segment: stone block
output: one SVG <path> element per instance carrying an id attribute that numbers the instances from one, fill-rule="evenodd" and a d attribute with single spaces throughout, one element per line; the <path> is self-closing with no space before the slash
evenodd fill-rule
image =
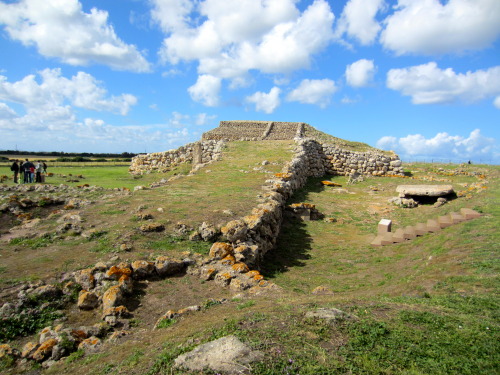
<path id="1" fill-rule="evenodd" d="M 419 223 L 414 226 L 414 229 L 417 236 L 421 236 L 425 234 L 429 233 L 429 231 L 426 224 L 422 223 Z"/>
<path id="2" fill-rule="evenodd" d="M 416 238 L 417 234 L 414 227 L 412 226 L 408 226 L 404 228 L 403 231 L 405 239 L 411 240 L 412 239 Z"/>
<path id="3" fill-rule="evenodd" d="M 437 220 L 437 221 L 441 228 L 445 228 L 450 226 L 453 225 L 453 222 L 450 216 L 448 215 L 444 215 L 446 216 L 439 216 Z"/>
<path id="4" fill-rule="evenodd" d="M 393 233 L 392 238 L 393 242 L 396 243 L 400 243 L 405 241 L 406 240 L 404 232 L 404 229 L 400 228 Z"/>
<path id="5" fill-rule="evenodd" d="M 440 230 L 441 230 L 441 226 L 439 225 L 438 221 L 433 219 L 429 219 L 426 225 L 428 232 L 436 232 Z"/>
<path id="6" fill-rule="evenodd" d="M 392 221 L 388 219 L 381 219 L 379 223 L 378 224 L 378 234 L 384 234 L 388 232 L 391 232 Z"/>
<path id="7" fill-rule="evenodd" d="M 461 215 L 467 220 L 468 220 L 480 217 L 482 215 L 476 211 L 473 210 L 468 208 L 461 208 L 460 211 Z"/>
<path id="8" fill-rule="evenodd" d="M 453 212 L 449 214 L 449 215 L 453 223 L 454 224 L 456 224 L 465 221 L 465 219 L 461 214 L 456 212 Z"/>
<path id="9" fill-rule="evenodd" d="M 393 243 L 392 238 L 392 233 L 389 232 L 385 234 L 380 234 L 375 237 L 375 238 L 371 243 L 371 245 L 376 247 L 388 245 Z"/>

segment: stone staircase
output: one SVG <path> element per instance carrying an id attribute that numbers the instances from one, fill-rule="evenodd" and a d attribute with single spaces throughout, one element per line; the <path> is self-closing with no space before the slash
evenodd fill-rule
<path id="1" fill-rule="evenodd" d="M 371 246 L 383 246 L 395 243 L 401 243 L 410 240 L 428 233 L 433 233 L 450 226 L 461 222 L 477 218 L 481 216 L 481 214 L 469 208 L 461 208 L 460 213 L 454 212 L 447 215 L 440 216 L 436 219 L 429 219 L 424 223 L 419 223 L 413 226 L 408 226 L 404 228 L 398 228 L 395 232 L 391 232 L 391 221 L 384 219 L 379 222 L 378 229 L 378 234 L 375 239 L 371 242 Z"/>

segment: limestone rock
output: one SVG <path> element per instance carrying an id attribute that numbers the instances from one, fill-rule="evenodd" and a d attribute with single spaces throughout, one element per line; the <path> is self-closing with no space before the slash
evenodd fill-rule
<path id="1" fill-rule="evenodd" d="M 165 226 L 163 224 L 155 223 L 147 223 L 142 225 L 141 225 L 139 229 L 143 232 L 161 232 L 165 230 Z"/>
<path id="2" fill-rule="evenodd" d="M 89 268 L 75 272 L 74 276 L 75 278 L 75 282 L 81 285 L 83 289 L 88 290 L 90 290 L 94 288 L 95 284 L 95 278 L 93 274 L 93 269 Z"/>
<path id="3" fill-rule="evenodd" d="M 162 277 L 168 276 L 176 274 L 180 272 L 184 269 L 184 262 L 177 260 L 171 258 L 166 256 L 161 256 L 156 259 L 155 264 L 156 272 Z"/>
<path id="4" fill-rule="evenodd" d="M 153 262 L 149 262 L 144 260 L 137 260 L 133 262 L 132 262 L 131 266 L 133 271 L 133 275 L 135 279 L 144 279 L 149 277 L 152 276 L 155 271 L 155 265 Z"/>
<path id="5" fill-rule="evenodd" d="M 32 356 L 33 359 L 38 362 L 42 362 L 45 359 L 52 355 L 52 351 L 55 346 L 56 346 L 58 342 L 55 338 L 51 338 L 42 343 L 35 352 Z"/>
<path id="6" fill-rule="evenodd" d="M 342 321 L 348 319 L 356 319 L 356 317 L 336 308 L 319 308 L 313 311 L 308 311 L 305 316 L 308 318 L 317 318 L 326 320 L 332 323 L 334 323 L 338 321 Z"/>
<path id="7" fill-rule="evenodd" d="M 248 228 L 244 221 L 240 220 L 234 220 L 229 222 L 225 226 L 221 228 L 222 233 L 227 239 L 229 241 L 233 243 L 239 241 L 244 240 L 248 232 Z"/>
<path id="8" fill-rule="evenodd" d="M 211 258 L 217 258 L 221 259 L 227 256 L 228 255 L 234 254 L 233 246 L 227 243 L 219 242 L 215 242 L 212 246 L 210 250 L 209 255 Z"/>
<path id="9" fill-rule="evenodd" d="M 84 350 L 87 353 L 94 353 L 96 352 L 100 349 L 102 345 L 102 341 L 98 338 L 94 336 L 93 336 L 87 339 L 83 340 L 78 346 L 78 349 Z"/>
<path id="10" fill-rule="evenodd" d="M 185 368 L 191 371 L 200 371 L 208 369 L 217 372 L 228 374 L 237 374 L 248 373 L 247 369 L 249 364 L 263 359 L 263 353 L 253 350 L 247 345 L 243 343 L 236 337 L 231 335 L 199 346 L 190 352 L 183 354 L 175 359 L 174 363 L 174 367 L 179 368 Z"/>
<path id="11" fill-rule="evenodd" d="M 80 309 L 85 310 L 91 310 L 97 307 L 99 300 L 98 296 L 94 293 L 83 290 L 82 290 L 79 295 L 78 302 L 77 304 Z"/>
<path id="12" fill-rule="evenodd" d="M 102 298 L 103 310 L 106 310 L 115 306 L 120 305 L 123 299 L 123 294 L 122 290 L 119 285 L 115 285 L 115 286 L 110 287 L 104 294 Z"/>
<path id="13" fill-rule="evenodd" d="M 455 193 L 451 185 L 399 185 L 396 189 L 397 192 L 400 193 L 400 196 L 417 196 L 440 197 Z"/>
<path id="14" fill-rule="evenodd" d="M 198 230 L 201 237 L 204 241 L 210 241 L 214 240 L 217 236 L 218 232 L 216 227 L 205 222 L 204 221 Z"/>

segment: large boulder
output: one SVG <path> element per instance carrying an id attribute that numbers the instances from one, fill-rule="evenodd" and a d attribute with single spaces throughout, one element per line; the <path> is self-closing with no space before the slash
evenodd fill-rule
<path id="1" fill-rule="evenodd" d="M 252 350 L 249 346 L 240 341 L 237 337 L 231 335 L 219 339 L 199 346 L 190 352 L 183 354 L 175 359 L 174 367 L 179 368 L 185 368 L 189 370 L 198 372 L 208 369 L 212 371 L 228 374 L 236 374 L 249 373 L 244 371 L 250 363 L 257 361 L 262 360 L 264 356 L 262 352 Z"/>

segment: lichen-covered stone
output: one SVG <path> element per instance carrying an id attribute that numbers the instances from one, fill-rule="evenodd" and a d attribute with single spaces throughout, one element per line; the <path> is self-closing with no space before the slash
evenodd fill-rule
<path id="1" fill-rule="evenodd" d="M 123 292 L 119 285 L 116 285 L 111 287 L 103 294 L 102 300 L 103 310 L 106 310 L 113 307 L 117 306 L 121 304 L 123 299 Z"/>
<path id="2" fill-rule="evenodd" d="M 42 343 L 35 352 L 32 356 L 32 358 L 36 361 L 41 362 L 47 358 L 52 355 L 52 351 L 55 346 L 57 345 L 58 341 L 54 338 L 50 338 Z"/>
<path id="3" fill-rule="evenodd" d="M 246 236 L 248 231 L 248 227 L 243 220 L 232 220 L 225 225 L 221 229 L 222 234 L 227 238 L 227 240 L 233 243 L 237 241 L 243 240 Z"/>
<path id="4" fill-rule="evenodd" d="M 221 242 L 217 242 L 212 245 L 212 246 L 210 250 L 209 255 L 211 258 L 217 258 L 221 259 L 229 255 L 230 255 L 234 254 L 233 247 L 231 244 Z"/>
<path id="5" fill-rule="evenodd" d="M 94 336 L 92 336 L 82 341 L 78 346 L 78 350 L 83 350 L 87 353 L 94 353 L 98 351 L 102 346 L 102 341 L 98 338 Z"/>
<path id="6" fill-rule="evenodd" d="M 76 282 L 82 286 L 82 288 L 86 290 L 90 290 L 94 288 L 95 284 L 95 279 L 92 268 L 86 268 L 86 269 L 75 272 L 75 282 Z"/>
<path id="7" fill-rule="evenodd" d="M 77 304 L 78 308 L 79 308 L 83 310 L 91 310 L 97 307 L 99 302 L 99 298 L 98 297 L 95 293 L 84 290 L 82 290 L 79 295 L 79 296 Z"/>
<path id="8" fill-rule="evenodd" d="M 32 358 L 33 355 L 41 344 L 33 342 L 29 341 L 31 342 L 27 342 L 23 347 L 21 351 L 21 357 L 24 358 Z"/>
<path id="9" fill-rule="evenodd" d="M 110 267 L 106 273 L 106 277 L 110 279 L 117 280 L 122 276 L 124 275 L 131 276 L 132 274 L 132 269 L 131 269 L 129 264 L 127 263 L 120 263 L 120 264 Z"/>
<path id="10" fill-rule="evenodd" d="M 144 279 L 150 277 L 155 271 L 155 264 L 152 262 L 147 261 L 143 260 L 137 260 L 133 262 L 132 262 L 131 266 L 133 271 L 133 274 L 134 278 L 139 279 Z"/>

